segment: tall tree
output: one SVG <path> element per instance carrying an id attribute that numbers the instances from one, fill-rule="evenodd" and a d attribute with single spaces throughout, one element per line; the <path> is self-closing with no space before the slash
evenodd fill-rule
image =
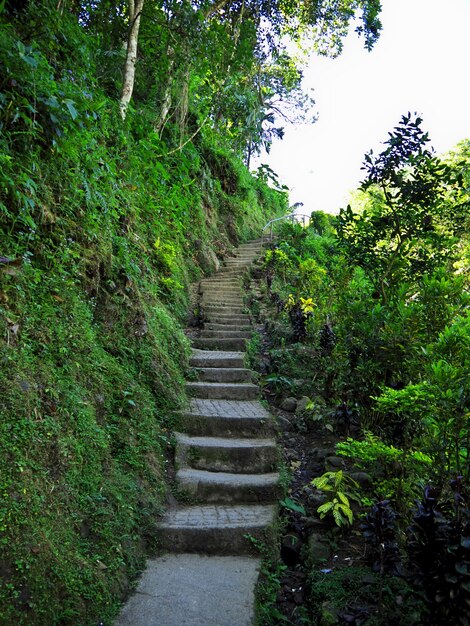
<path id="1" fill-rule="evenodd" d="M 125 119 L 134 88 L 135 72 L 137 57 L 138 37 L 143 8 L 145 0 L 129 0 L 128 4 L 129 24 L 126 57 L 123 75 L 123 82 L 120 100 L 120 109 L 121 117 Z"/>

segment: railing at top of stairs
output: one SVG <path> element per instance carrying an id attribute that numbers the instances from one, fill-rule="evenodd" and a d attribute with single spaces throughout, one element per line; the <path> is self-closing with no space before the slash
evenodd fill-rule
<path id="1" fill-rule="evenodd" d="M 291 220 L 292 224 L 296 223 L 301 223 L 304 228 L 308 226 L 310 222 L 311 217 L 307 215 L 299 214 L 294 212 L 271 220 L 263 227 L 261 241 L 262 245 L 267 241 L 272 241 L 274 234 L 273 226 L 277 223 L 283 220 Z M 269 228 L 269 233 L 264 232 Z"/>

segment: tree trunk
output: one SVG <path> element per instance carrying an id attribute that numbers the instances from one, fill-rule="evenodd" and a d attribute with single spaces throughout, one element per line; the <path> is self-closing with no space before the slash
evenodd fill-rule
<path id="1" fill-rule="evenodd" d="M 190 73 L 189 68 L 187 68 L 183 78 L 183 83 L 181 91 L 181 99 L 179 109 L 179 117 L 178 121 L 179 125 L 180 141 L 180 146 L 182 146 L 184 139 L 186 123 L 189 107 L 189 89 Z"/>
<path id="2" fill-rule="evenodd" d="M 165 87 L 163 100 L 160 113 L 154 124 L 154 130 L 159 136 L 166 122 L 171 107 L 172 101 L 171 93 L 173 81 L 173 72 L 175 52 L 173 48 L 169 46 L 167 51 L 167 55 L 169 59 L 169 63 L 167 73 L 167 78 Z"/>
<path id="3" fill-rule="evenodd" d="M 138 36 L 142 11 L 145 0 L 129 0 L 129 14 L 130 22 L 127 45 L 126 59 L 124 68 L 123 85 L 120 100 L 120 113 L 123 120 L 125 119 L 129 103 L 131 99 L 134 86 L 135 74 L 135 68 L 137 57 L 137 52 Z"/>

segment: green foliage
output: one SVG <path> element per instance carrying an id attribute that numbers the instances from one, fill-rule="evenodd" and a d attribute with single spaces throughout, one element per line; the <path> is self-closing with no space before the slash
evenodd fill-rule
<path id="1" fill-rule="evenodd" d="M 429 481 L 443 489 L 450 479 L 469 481 L 469 394 L 469 245 L 468 212 L 470 169 L 468 142 L 463 142 L 452 154 L 438 159 L 427 146 L 428 140 L 419 120 L 407 115 L 390 135 L 384 151 L 376 157 L 366 154 L 367 179 L 351 206 L 328 224 L 323 215 L 314 215 L 309 228 L 283 222 L 273 249 L 266 255 L 265 268 L 269 340 L 270 378 L 292 380 L 296 393 L 312 398 L 321 417 L 332 415 L 332 429 L 349 438 L 337 445 L 337 453 L 350 459 L 357 469 L 364 470 L 372 477 L 372 488 L 360 497 L 362 506 L 374 495 L 379 501 L 367 519 L 372 559 L 383 574 L 379 589 L 381 609 L 390 609 L 394 601 L 382 608 L 387 596 L 388 572 L 399 571 L 404 532 L 411 519 L 413 504 Z M 461 555 L 467 536 L 442 507 L 442 524 L 433 525 L 439 546 L 439 562 L 432 565 L 427 584 L 428 602 L 443 602 L 442 611 L 451 610 L 448 601 L 452 594 L 464 598 L 466 565 L 456 565 L 453 555 Z M 350 496 L 333 483 L 335 474 L 317 478 L 313 485 L 327 490 L 328 501 L 317 510 L 321 515 L 335 515 L 338 525 L 350 525 Z M 407 588 L 411 624 L 427 614 L 417 595 Z M 364 621 L 361 607 L 349 606 L 344 621 Z M 318 620 L 333 620 L 336 612 L 327 608 Z M 391 501 L 398 515 L 392 514 L 383 499 Z M 432 558 L 433 550 L 424 548 L 421 553 Z M 405 624 L 409 616 L 400 611 L 400 618 Z M 389 623 L 402 623 L 393 617 Z"/>
<path id="2" fill-rule="evenodd" d="M 136 92 L 136 110 L 123 126 L 116 103 L 122 66 L 122 41 L 128 28 L 111 3 L 69 4 L 59 12 L 56 2 L 29 2 L 17 20 L 1 13 L 0 64 L 4 70 L 0 78 L 0 343 L 0 555 L 2 580 L 0 624 L 47 624 L 110 623 L 157 540 L 156 523 L 166 504 L 165 458 L 172 443 L 173 415 L 185 403 L 184 378 L 190 346 L 182 331 L 188 304 L 188 285 L 210 267 L 208 250 L 222 256 L 237 240 L 255 236 L 270 217 L 285 211 L 287 197 L 251 175 L 222 139 L 207 131 L 174 151 L 179 129 L 169 121 L 161 134 L 152 129 L 156 113 L 143 90 Z M 144 50 L 143 67 L 162 44 L 157 36 L 154 51 Z M 147 76 L 151 92 L 160 83 Z"/>
<path id="3" fill-rule="evenodd" d="M 362 532 L 367 546 L 368 558 L 372 562 L 374 571 L 379 572 L 382 577 L 384 573 L 399 574 L 401 570 L 400 565 L 400 553 L 397 539 L 398 535 L 397 515 L 390 505 L 390 501 L 385 500 L 374 503 L 365 517 L 361 525 Z"/>
<path id="4" fill-rule="evenodd" d="M 433 471 L 432 465 L 433 459 L 430 453 L 425 453 L 420 450 L 398 448 L 384 442 L 381 438 L 366 431 L 362 440 L 358 440 L 350 438 L 336 445 L 336 453 L 352 460 L 357 467 L 370 473 L 373 480 L 373 488 L 375 496 L 381 500 L 390 499 L 401 512 L 408 508 L 419 494 L 421 487 L 431 475 Z"/>
<path id="5" fill-rule="evenodd" d="M 282 507 L 290 511 L 298 512 L 305 516 L 306 513 L 305 508 L 294 500 L 291 498 L 287 497 L 282 500 L 279 503 Z"/>
<path id="6" fill-rule="evenodd" d="M 418 502 L 408 532 L 407 548 L 410 570 L 410 581 L 424 596 L 431 619 L 436 623 L 450 622 L 463 625 L 468 624 L 468 609 L 470 602 L 470 515 L 468 496 L 462 476 L 452 481 L 453 499 L 453 507 L 446 507 L 444 503 L 440 503 L 436 491 L 426 487 L 422 500 Z"/>
<path id="7" fill-rule="evenodd" d="M 327 472 L 311 481 L 311 485 L 328 496 L 329 500 L 318 507 L 317 511 L 322 519 L 327 516 L 332 516 L 337 526 L 343 526 L 352 524 L 353 520 L 353 514 L 350 503 L 350 499 L 358 499 L 357 495 L 355 491 L 359 486 L 355 480 L 350 477 L 341 470 L 333 472 Z"/>
<path id="8" fill-rule="evenodd" d="M 337 622 L 338 618 L 344 621 L 353 619 L 358 620 L 365 626 L 381 626 L 385 624 L 396 624 L 400 626 L 411 626 L 420 623 L 420 618 L 423 611 L 422 603 L 413 596 L 411 589 L 404 580 L 387 574 L 382 577 L 377 574 L 372 574 L 368 568 L 352 566 L 341 568 L 336 568 L 331 571 L 313 570 L 310 575 L 309 585 L 311 590 L 310 601 L 314 614 L 312 623 L 318 626 Z M 383 599 L 377 612 L 377 597 Z M 397 595 L 402 600 L 399 606 L 396 601 Z"/>
<path id="9" fill-rule="evenodd" d="M 386 143 L 388 147 L 375 159 L 372 153 L 366 154 L 364 166 L 368 175 L 362 186 L 363 191 L 373 188 L 377 190 L 375 201 L 360 214 L 355 213 L 350 206 L 342 211 L 338 219 L 338 233 L 349 256 L 358 264 L 365 268 L 381 293 L 383 301 L 388 301 L 391 292 L 402 281 L 411 281 L 435 270 L 446 261 L 454 257 L 456 240 L 453 225 L 445 216 L 453 212 L 462 201 L 462 177 L 457 170 L 436 157 L 425 147 L 429 140 L 428 135 L 421 128 L 422 119 L 408 114 L 393 131 Z"/>

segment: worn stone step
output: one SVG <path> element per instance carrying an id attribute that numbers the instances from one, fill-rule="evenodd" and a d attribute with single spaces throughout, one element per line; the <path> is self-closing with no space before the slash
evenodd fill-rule
<path id="1" fill-rule="evenodd" d="M 208 306 L 223 306 L 238 307 L 245 308 L 244 302 L 242 297 L 232 298 L 227 298 L 222 295 L 224 294 L 210 294 L 202 297 L 201 301 L 201 305 L 203 309 Z"/>
<path id="2" fill-rule="evenodd" d="M 235 325 L 241 324 L 245 324 L 249 323 L 251 318 L 248 314 L 238 314 L 234 315 L 229 313 L 218 313 L 218 315 L 212 316 L 217 319 L 221 323 Z M 207 313 L 207 317 L 209 316 L 209 312 L 205 312 Z"/>
<path id="3" fill-rule="evenodd" d="M 159 538 L 163 549 L 180 552 L 226 555 L 239 554 L 246 554 L 252 552 L 252 545 L 245 535 L 252 536 L 260 540 L 266 540 L 265 533 L 268 532 L 275 519 L 276 509 L 274 505 L 240 505 L 235 506 L 221 505 L 209 505 L 191 506 L 173 509 L 166 512 L 159 525 Z"/>
<path id="4" fill-rule="evenodd" d="M 202 284 L 204 283 L 221 281 L 228 282 L 232 284 L 241 285 L 241 281 L 239 277 L 232 276 L 234 277 L 221 276 L 218 271 L 217 273 L 209 277 L 201 278 L 199 282 Z"/>
<path id="5" fill-rule="evenodd" d="M 193 340 L 193 346 L 200 349 L 215 350 L 244 351 L 247 339 L 243 338 L 197 338 Z"/>
<path id="6" fill-rule="evenodd" d="M 222 383 L 200 382 L 187 382 L 186 387 L 188 394 L 193 397 L 216 399 L 241 400 L 252 400 L 259 397 L 259 390 L 258 386 L 250 383 Z"/>
<path id="7" fill-rule="evenodd" d="M 236 267 L 235 268 L 231 266 L 227 267 L 222 266 L 218 271 L 219 275 L 225 277 L 236 277 L 241 278 L 241 277 L 246 271 L 246 266 L 240 268 Z"/>
<path id="8" fill-rule="evenodd" d="M 272 502 L 277 500 L 281 492 L 279 485 L 279 474 L 275 472 L 260 474 L 240 474 L 221 472 L 211 472 L 189 468 L 182 468 L 177 471 L 176 477 L 179 487 L 195 497 L 207 503 Z"/>
<path id="9" fill-rule="evenodd" d="M 246 306 L 241 299 L 237 302 L 233 302 L 222 300 L 214 300 L 203 300 L 201 304 L 202 311 L 209 312 L 230 313 L 234 315 L 242 315 L 246 310 Z"/>
<path id="10" fill-rule="evenodd" d="M 215 300 L 217 302 L 235 302 L 239 303 L 243 302 L 243 296 L 239 290 L 232 292 L 228 292 L 223 289 L 219 289 L 214 287 L 212 287 L 204 291 L 202 295 L 202 300 L 205 301 Z"/>
<path id="11" fill-rule="evenodd" d="M 201 295 L 203 299 L 215 298 L 221 301 L 230 300 L 230 301 L 234 300 L 239 301 L 243 300 L 243 293 L 241 289 L 226 290 L 226 288 L 218 287 L 214 285 L 210 285 L 212 286 L 204 288 Z"/>
<path id="12" fill-rule="evenodd" d="M 213 315 L 216 314 L 227 314 L 237 316 L 242 314 L 246 311 L 246 307 L 241 305 L 219 304 L 209 304 L 202 306 L 202 312 Z"/>
<path id="13" fill-rule="evenodd" d="M 240 291 L 242 287 L 242 283 L 239 277 L 221 277 L 217 276 L 217 278 L 214 278 L 201 280 L 199 284 L 200 288 L 205 288 L 213 286 L 219 286 L 227 289 Z"/>
<path id="14" fill-rule="evenodd" d="M 231 437 L 229 436 L 248 437 L 254 436 L 263 437 L 271 436 L 275 431 L 275 423 L 272 417 L 259 401 L 245 401 L 192 398 L 189 407 L 181 412 L 181 426 L 188 434 L 199 435 Z"/>
<path id="15" fill-rule="evenodd" d="M 206 382 L 251 382 L 252 373 L 251 370 L 245 368 L 225 367 L 224 368 L 218 367 L 204 367 L 197 370 L 199 380 Z"/>
<path id="16" fill-rule="evenodd" d="M 198 437 L 175 432 L 176 440 L 176 463 L 179 468 L 187 467 L 214 472 L 223 472 L 247 474 L 262 473 L 275 471 L 278 461 L 278 457 L 276 445 L 273 439 L 246 438 Z"/>
<path id="17" fill-rule="evenodd" d="M 220 286 L 215 284 L 211 284 L 202 287 L 203 295 L 217 295 L 231 297 L 241 297 L 243 290 L 239 287 L 228 287 L 225 285 Z"/>
<path id="18" fill-rule="evenodd" d="M 204 368 L 243 368 L 244 362 L 244 352 L 232 351 L 213 351 L 193 349 L 189 364 L 191 367 Z"/>
<path id="19" fill-rule="evenodd" d="M 217 299 L 213 297 L 214 302 L 208 302 L 204 304 L 204 308 L 216 308 L 221 309 L 225 308 L 230 309 L 236 309 L 240 308 L 243 312 L 247 307 L 243 304 L 243 299 L 241 298 L 237 299 L 236 302 L 231 302 L 222 297 Z"/>
<path id="20" fill-rule="evenodd" d="M 213 330 L 204 328 L 200 333 L 200 337 L 207 338 L 242 338 L 249 339 L 252 335 L 252 331 L 242 331 L 237 328 L 232 330 L 226 330 L 228 329 L 220 330 Z"/>
<path id="21" fill-rule="evenodd" d="M 243 324 L 238 321 L 234 323 L 230 323 L 230 321 L 221 323 L 211 322 L 206 322 L 204 325 L 204 330 L 232 330 L 235 324 L 236 328 L 241 331 L 248 331 L 253 330 L 256 328 L 250 324 Z"/>

